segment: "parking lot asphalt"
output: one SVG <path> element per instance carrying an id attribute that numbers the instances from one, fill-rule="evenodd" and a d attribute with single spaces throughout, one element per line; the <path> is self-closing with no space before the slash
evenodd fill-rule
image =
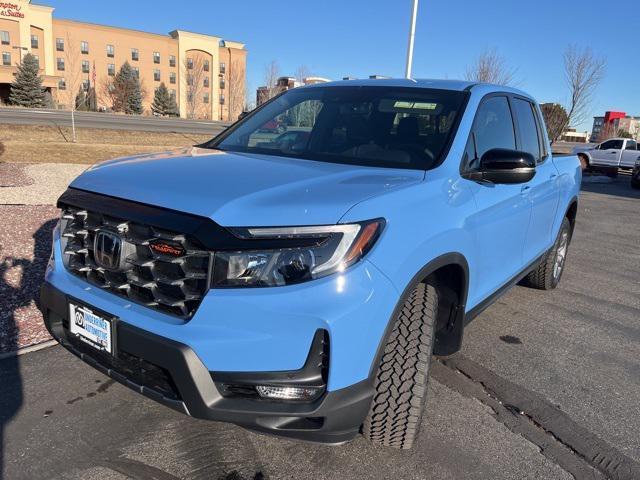
<path id="1" fill-rule="evenodd" d="M 640 478 L 640 214 L 640 192 L 631 190 L 626 175 L 609 184 L 584 183 L 578 222 L 563 281 L 558 289 L 548 293 L 517 286 L 481 315 L 466 330 L 463 351 L 455 357 L 434 362 L 426 411 L 417 447 L 407 452 L 374 447 L 361 438 L 340 447 L 319 446 L 257 435 L 234 426 L 191 419 L 152 402 L 111 381 L 58 347 L 0 361 L 0 470 L 6 479 L 99 479 L 256 478 L 438 478 L 547 479 L 576 478 Z"/>

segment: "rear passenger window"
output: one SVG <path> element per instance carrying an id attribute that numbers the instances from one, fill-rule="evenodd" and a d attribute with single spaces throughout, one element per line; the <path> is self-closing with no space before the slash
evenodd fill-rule
<path id="1" fill-rule="evenodd" d="M 515 149 L 515 141 L 514 126 L 508 101 L 506 97 L 499 96 L 489 98 L 482 103 L 478 110 L 467 152 L 468 166 L 473 169 L 477 167 L 479 159 L 489 150 L 496 148 Z"/>
<path id="2" fill-rule="evenodd" d="M 521 99 L 515 98 L 513 101 L 514 114 L 517 119 L 519 127 L 521 143 L 520 150 L 532 154 L 538 163 L 541 159 L 540 150 L 540 144 L 537 127 L 531 103 Z"/>

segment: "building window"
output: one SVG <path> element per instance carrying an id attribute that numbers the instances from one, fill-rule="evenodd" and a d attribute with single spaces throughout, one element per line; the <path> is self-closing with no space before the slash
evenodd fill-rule
<path id="1" fill-rule="evenodd" d="M 194 67 L 194 60 L 192 58 L 188 58 L 187 61 L 187 68 L 189 69 L 193 69 Z"/>
<path id="2" fill-rule="evenodd" d="M 115 70 L 116 72 L 115 65 L 115 64 L 108 64 L 108 76 L 115 76 Z"/>
<path id="3" fill-rule="evenodd" d="M 207 58 L 207 60 L 204 60 L 204 64 L 203 67 L 205 72 L 209 72 L 210 70 L 210 62 Z"/>
<path id="4" fill-rule="evenodd" d="M 225 104 L 225 97 L 224 93 L 221 93 L 220 96 L 220 104 L 223 105 Z"/>
<path id="5" fill-rule="evenodd" d="M 38 67 L 39 68 L 40 68 L 39 57 L 39 55 L 33 55 L 34 58 Z"/>
<path id="6" fill-rule="evenodd" d="M 83 60 L 82 63 L 82 73 L 89 73 L 90 71 L 90 62 L 87 60 Z"/>
<path id="7" fill-rule="evenodd" d="M 220 62 L 220 73 L 224 74 L 226 71 L 226 66 L 224 62 Z"/>
<path id="8" fill-rule="evenodd" d="M 160 64 L 161 59 L 160 57 L 160 53 L 158 52 L 153 52 L 153 63 L 156 64 Z"/>
<path id="9" fill-rule="evenodd" d="M 64 78 L 62 79 L 60 79 L 58 83 L 58 89 L 61 90 L 66 90 L 66 82 Z"/>
<path id="10" fill-rule="evenodd" d="M 210 100 L 210 97 L 208 92 L 205 92 L 203 95 L 203 103 L 208 104 Z"/>
<path id="11" fill-rule="evenodd" d="M 154 69 L 154 81 L 160 81 L 161 77 L 161 73 L 159 69 Z"/>
<path id="12" fill-rule="evenodd" d="M 65 69 L 65 59 L 60 57 L 58 57 L 56 63 L 57 61 L 57 70 L 62 71 L 66 70 Z"/>
<path id="13" fill-rule="evenodd" d="M 0 40 L 2 45 L 9 45 L 10 43 L 10 35 L 8 31 L 0 31 Z"/>
<path id="14" fill-rule="evenodd" d="M 139 68 L 137 67 L 132 67 L 135 75 L 139 78 L 140 74 L 139 72 Z"/>
<path id="15" fill-rule="evenodd" d="M 175 67 L 176 65 L 176 59 L 175 55 L 170 55 L 169 58 L 169 66 L 171 67 Z"/>
<path id="16" fill-rule="evenodd" d="M 139 59 L 139 50 L 136 48 L 132 48 L 131 51 L 131 57 L 132 61 L 138 61 Z"/>
<path id="17" fill-rule="evenodd" d="M 170 72 L 169 74 L 169 78 L 170 84 L 176 84 L 176 73 L 174 72 Z"/>
<path id="18" fill-rule="evenodd" d="M 210 82 L 209 77 L 205 77 L 203 83 L 205 88 L 208 88 L 210 84 Z"/>
<path id="19" fill-rule="evenodd" d="M 170 91 L 170 95 L 175 101 L 176 97 L 176 91 L 175 89 L 171 89 Z"/>
<path id="20" fill-rule="evenodd" d="M 89 52 L 89 45 L 87 41 L 81 41 L 81 53 L 84 54 L 88 54 Z"/>
<path id="21" fill-rule="evenodd" d="M 10 52 L 3 52 L 2 55 L 2 64 L 6 66 L 10 66 L 11 64 L 11 56 Z"/>
<path id="22" fill-rule="evenodd" d="M 39 47 L 39 42 L 38 37 L 39 36 L 31 34 L 31 48 L 34 49 L 38 49 Z"/>
<path id="23" fill-rule="evenodd" d="M 88 91 L 90 87 L 90 81 L 88 79 L 84 79 L 82 83 L 82 88 L 84 91 Z"/>
<path id="24" fill-rule="evenodd" d="M 107 45 L 106 50 L 107 57 L 112 58 L 114 58 L 115 54 L 115 50 L 113 45 Z"/>
<path id="25" fill-rule="evenodd" d="M 194 97 L 193 96 L 193 92 L 188 92 L 187 95 L 187 100 L 188 102 L 192 102 Z"/>
<path id="26" fill-rule="evenodd" d="M 189 86 L 193 86 L 194 84 L 193 76 L 191 74 L 187 74 L 187 85 Z"/>
<path id="27" fill-rule="evenodd" d="M 220 89 L 225 89 L 226 83 L 224 78 L 220 78 Z"/>
<path id="28" fill-rule="evenodd" d="M 62 38 L 56 38 L 56 50 L 60 52 L 63 52 L 64 50 L 64 39 Z"/>

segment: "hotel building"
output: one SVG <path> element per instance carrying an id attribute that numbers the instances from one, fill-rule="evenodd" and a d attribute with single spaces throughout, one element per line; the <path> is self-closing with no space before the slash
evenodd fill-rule
<path id="1" fill-rule="evenodd" d="M 138 74 L 146 94 L 143 102 L 145 111 L 149 113 L 155 90 L 162 81 L 175 97 L 182 117 L 208 118 L 214 120 L 233 121 L 242 110 L 245 102 L 246 52 L 244 44 L 225 40 L 215 36 L 176 30 L 164 35 L 54 18 L 52 7 L 34 4 L 29 0 L 0 0 L 0 100 L 7 102 L 18 64 L 26 53 L 31 53 L 38 59 L 44 86 L 56 100 L 68 91 L 71 75 L 80 88 L 96 87 L 99 107 L 109 108 L 108 101 L 100 93 L 114 76 L 124 62 L 128 61 Z M 79 71 L 71 73 L 70 64 Z"/>

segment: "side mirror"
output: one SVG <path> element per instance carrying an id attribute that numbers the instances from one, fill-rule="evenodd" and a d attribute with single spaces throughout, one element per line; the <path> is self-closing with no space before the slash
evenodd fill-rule
<path id="1" fill-rule="evenodd" d="M 533 155 L 529 153 L 515 150 L 498 148 L 487 151 L 480 160 L 479 168 L 465 175 L 465 178 L 476 181 L 487 181 L 496 184 L 514 184 L 525 183 L 531 180 L 536 174 L 536 161 Z"/>

